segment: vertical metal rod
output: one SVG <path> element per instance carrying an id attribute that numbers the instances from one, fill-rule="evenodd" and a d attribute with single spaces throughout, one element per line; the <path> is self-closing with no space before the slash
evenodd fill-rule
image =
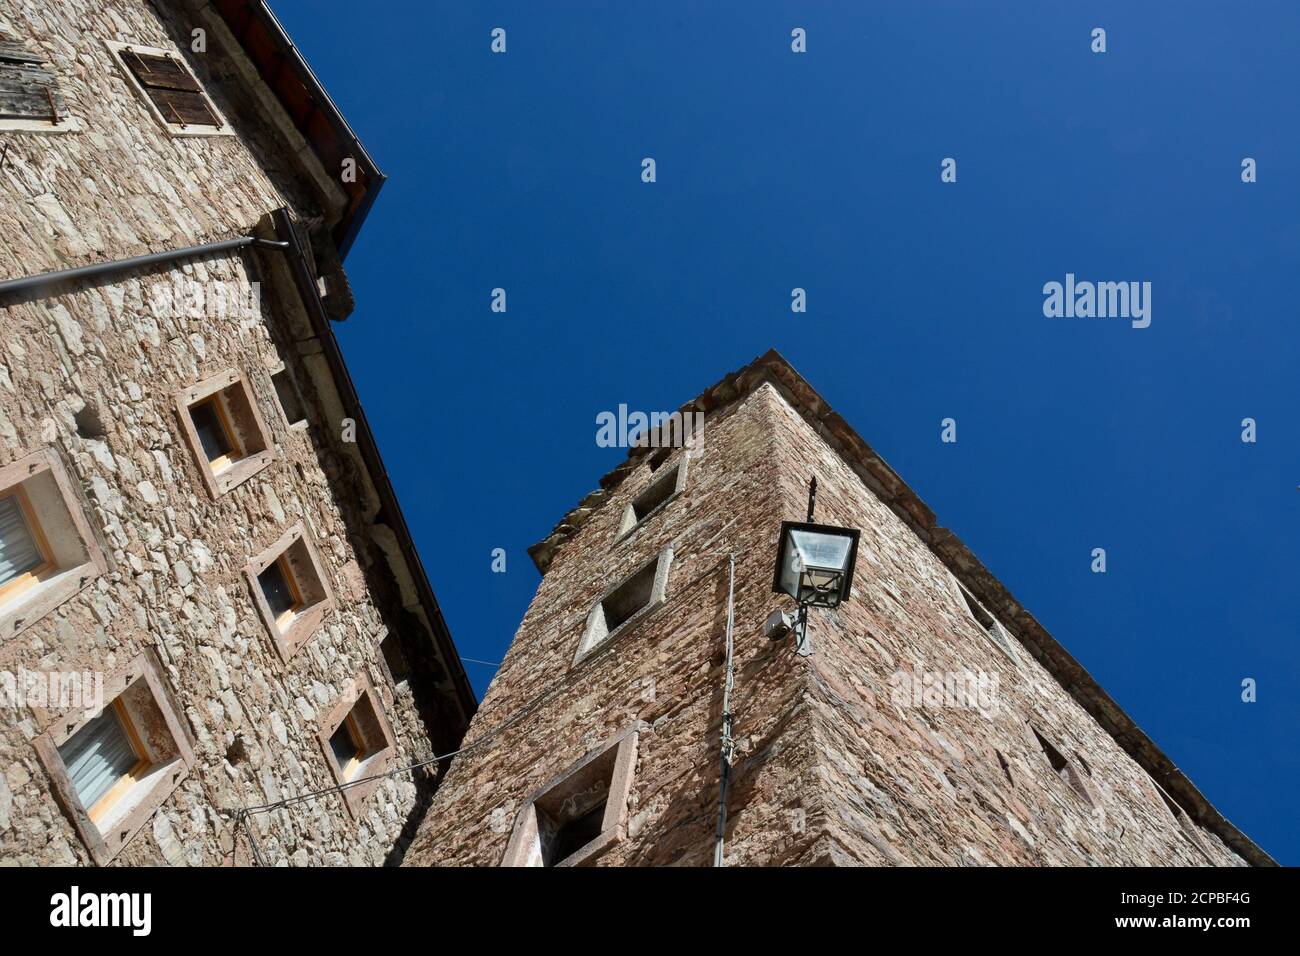
<path id="1" fill-rule="evenodd" d="M 718 822 L 715 844 L 714 866 L 722 868 L 727 808 L 726 799 L 730 768 L 734 745 L 731 734 L 732 730 L 731 698 L 734 684 L 733 665 L 734 577 L 735 553 L 729 555 L 729 585 L 727 609 L 726 654 L 721 739 L 720 784 Z"/>
<path id="2" fill-rule="evenodd" d="M 810 483 L 809 490 L 809 501 L 806 521 L 809 523 L 813 522 L 815 508 L 817 488 L 817 478 L 813 476 Z"/>

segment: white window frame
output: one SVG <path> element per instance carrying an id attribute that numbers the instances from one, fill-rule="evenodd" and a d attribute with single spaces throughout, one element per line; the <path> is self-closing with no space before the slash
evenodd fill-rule
<path id="1" fill-rule="evenodd" d="M 667 587 L 674 551 L 669 545 L 648 561 L 642 563 L 604 592 L 598 600 L 594 602 L 586 617 L 581 638 L 571 666 L 576 666 L 610 647 L 629 630 L 665 603 Z M 601 634 L 605 621 L 603 604 L 614 594 L 634 578 L 651 566 L 656 568 L 649 601 L 616 627 Z"/>
<path id="2" fill-rule="evenodd" d="M 659 469 L 650 472 L 651 479 L 644 486 L 625 506 L 615 543 L 620 543 L 626 540 L 651 519 L 663 511 L 685 491 L 690 455 L 684 452 L 678 463 L 671 468 L 675 470 L 675 481 L 673 489 L 667 497 L 638 520 L 635 511 L 635 502 L 657 485 L 669 479 L 672 471 L 664 472 Z"/>

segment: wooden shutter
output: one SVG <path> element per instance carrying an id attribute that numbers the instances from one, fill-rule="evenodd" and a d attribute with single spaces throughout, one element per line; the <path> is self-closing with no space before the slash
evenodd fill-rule
<path id="1" fill-rule="evenodd" d="M 55 73 L 45 68 L 42 56 L 28 51 L 21 43 L 0 34 L 0 119 L 17 119 L 49 121 L 57 124 L 67 113 L 63 99 L 57 88 Z"/>
<path id="2" fill-rule="evenodd" d="M 127 49 L 122 52 L 123 61 L 166 121 L 184 126 L 195 125 L 218 127 L 223 125 L 210 108 L 200 86 L 180 60 L 171 56 L 140 53 Z"/>

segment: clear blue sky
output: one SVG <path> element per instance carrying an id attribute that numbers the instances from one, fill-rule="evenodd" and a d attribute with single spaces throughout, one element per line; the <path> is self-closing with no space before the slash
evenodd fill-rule
<path id="1" fill-rule="evenodd" d="M 338 333 L 433 583 L 463 655 L 499 662 L 539 580 L 525 552 L 625 454 L 595 446 L 595 414 L 613 408 L 672 409 L 770 347 L 777 346 L 1237 825 L 1283 863 L 1299 864 L 1300 714 L 1300 344 L 1295 283 L 1300 274 L 1300 8 L 1294 3 L 1004 4 L 1017 12 L 974 11 L 972 3 L 552 3 L 376 2 L 322 15 L 317 0 L 275 0 L 274 8 L 390 179 L 347 262 L 359 308 Z M 1043 317 L 1043 285 L 1070 272 L 1082 279 L 1152 282 L 1152 323 Z M 790 289 L 807 288 L 808 313 L 790 313 Z M 489 31 L 507 29 L 508 53 L 489 53 Z M 940 444 L 939 421 L 957 419 L 958 443 Z M 488 310 L 493 287 L 507 289 L 508 314 Z M 793 27 L 807 29 L 808 54 L 789 51 Z M 507 549 L 508 573 L 490 573 L 490 551 Z M 1258 183 L 1241 183 L 1242 158 L 1258 160 Z M 940 183 L 942 158 L 957 159 L 957 183 Z M 1090 53 L 1090 31 L 1107 29 L 1107 53 Z M 1258 420 L 1258 443 L 1241 442 L 1241 419 Z M 1108 573 L 1090 573 L 1094 547 L 1107 549 Z M 481 695 L 493 668 L 466 664 Z M 645 156 L 657 159 L 658 183 L 639 181 Z M 1240 701 L 1244 677 L 1258 680 L 1258 703 Z"/>

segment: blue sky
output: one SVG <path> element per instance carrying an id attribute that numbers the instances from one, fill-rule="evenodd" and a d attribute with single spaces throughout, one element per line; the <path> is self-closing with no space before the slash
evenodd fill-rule
<path id="1" fill-rule="evenodd" d="M 764 351 L 776 346 L 1151 735 L 1224 814 L 1283 863 L 1300 864 L 1294 793 L 1300 788 L 1300 604 L 1300 351 L 1295 284 L 1300 268 L 1299 7 L 1293 3 L 1011 4 L 996 14 L 970 4 L 386 2 L 323 16 L 314 0 L 275 0 L 275 10 L 390 179 L 346 263 L 359 307 L 337 331 L 424 560 L 463 655 L 499 662 L 539 580 L 525 552 L 625 454 L 595 446 L 595 414 L 618 406 L 671 410 Z M 1042 286 L 1070 272 L 1082 279 L 1152 283 L 1151 323 L 1044 317 Z M 507 54 L 489 53 L 491 28 L 507 29 Z M 790 313 L 791 288 L 807 289 L 808 313 Z M 939 421 L 957 419 L 958 443 L 941 444 Z M 790 52 L 791 28 L 807 29 L 808 53 Z M 508 313 L 489 311 L 492 288 L 507 289 Z M 490 551 L 506 548 L 508 573 L 490 573 Z M 957 183 L 940 183 L 942 158 L 957 159 Z M 1107 549 L 1108 573 L 1090 573 L 1094 547 Z M 481 695 L 493 668 L 466 664 Z M 1107 29 L 1107 53 L 1090 52 L 1092 28 Z M 1257 419 L 1258 442 L 1241 442 L 1242 418 Z M 642 158 L 656 159 L 658 182 L 641 183 Z M 1258 182 L 1241 182 L 1242 158 L 1258 161 Z M 1244 677 L 1258 680 L 1258 702 L 1240 701 Z"/>

